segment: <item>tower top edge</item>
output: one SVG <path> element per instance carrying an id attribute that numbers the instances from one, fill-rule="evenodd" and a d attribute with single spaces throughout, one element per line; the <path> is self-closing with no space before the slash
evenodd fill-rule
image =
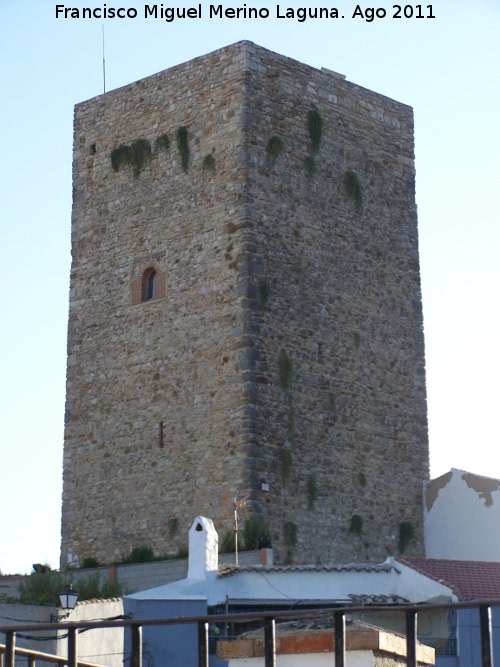
<path id="1" fill-rule="evenodd" d="M 90 104 L 95 104 L 122 94 L 126 90 L 142 84 L 145 82 L 152 83 L 155 78 L 161 79 L 168 73 L 175 73 L 186 70 L 202 67 L 204 61 L 208 63 L 218 59 L 222 63 L 227 59 L 232 58 L 233 62 L 239 64 L 240 71 L 250 71 L 258 69 L 257 63 L 259 62 L 268 68 L 267 76 L 279 76 L 281 67 L 293 67 L 308 71 L 321 79 L 331 82 L 332 88 L 343 84 L 359 89 L 362 95 L 364 90 L 378 97 L 391 100 L 402 106 L 411 107 L 388 96 L 355 83 L 346 78 L 346 74 L 341 74 L 327 67 L 315 67 L 289 56 L 284 55 L 248 40 L 241 40 L 171 66 L 152 74 L 75 104 L 75 110 L 82 106 Z"/>

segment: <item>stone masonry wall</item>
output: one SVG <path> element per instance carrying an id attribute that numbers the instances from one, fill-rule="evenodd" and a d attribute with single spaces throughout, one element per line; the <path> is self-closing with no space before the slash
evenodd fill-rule
<path id="1" fill-rule="evenodd" d="M 248 385 L 247 432 L 256 462 L 248 485 L 256 490 L 254 498 L 272 530 L 273 545 L 284 560 L 319 561 L 381 560 L 399 550 L 401 529 L 415 535 L 406 548 L 422 552 L 422 480 L 428 477 L 428 454 L 424 356 L 413 158 L 413 118 L 411 108 L 355 85 L 330 72 L 320 71 L 249 45 L 246 109 L 247 230 L 248 250 L 246 254 L 248 356 L 253 373 Z M 308 128 L 308 112 L 318 111 L 324 124 L 319 148 L 314 150 Z M 346 172 L 356 173 L 361 187 L 362 205 L 358 206 L 346 189 Z M 274 161 L 265 150 L 271 137 L 281 138 L 284 149 Z M 314 162 L 315 174 L 308 176 L 305 161 Z M 290 386 L 280 378 L 287 362 Z M 260 492 L 259 479 L 269 483 L 270 492 Z"/>
<path id="2" fill-rule="evenodd" d="M 211 516 L 221 536 L 230 526 L 223 500 L 248 494 L 251 512 L 264 518 L 272 535 L 276 561 L 374 560 L 397 552 L 400 523 L 410 524 L 415 534 L 407 549 L 422 552 L 422 482 L 428 475 L 424 362 L 414 186 L 412 109 L 323 72 L 243 41 L 76 106 L 75 113 L 74 184 L 61 563 L 62 567 L 90 556 L 107 563 L 120 559 L 136 545 L 151 545 L 157 554 L 177 551 L 194 515 Z M 139 168 L 111 167 L 112 150 L 145 138 L 154 152 Z M 140 282 L 147 267 L 154 267 L 161 282 L 156 298 L 137 304 Z M 316 108 L 324 122 L 319 150 L 314 151 L 307 131 L 307 113 Z M 364 197 L 360 211 L 346 191 L 345 172 L 357 173 Z M 185 171 L 176 143 L 177 128 L 187 127 L 190 153 Z M 271 136 L 281 137 L 284 149 L 273 158 L 265 149 Z M 304 158 L 314 158 L 314 176 L 306 174 Z M 170 146 L 155 140 L 168 134 Z"/>
<path id="3" fill-rule="evenodd" d="M 75 111 L 74 193 L 65 446 L 62 535 L 62 565 L 90 555 L 105 563 L 118 560 L 136 545 L 151 545 L 157 554 L 177 551 L 194 517 L 200 513 L 224 519 L 223 497 L 241 484 L 242 454 L 236 449 L 244 399 L 239 378 L 239 349 L 233 345 L 239 317 L 238 275 L 233 258 L 239 249 L 235 242 L 230 250 L 226 227 L 234 224 L 241 190 L 243 78 L 243 53 L 226 49 L 78 105 Z M 114 148 L 145 138 L 154 147 L 156 138 L 167 133 L 171 140 L 169 150 L 156 152 L 136 177 L 130 168 L 111 169 L 110 155 Z M 165 297 L 132 306 L 132 291 L 140 270 L 148 261 L 159 263 L 165 275 Z M 175 140 L 178 127 L 189 128 L 189 170 L 183 171 Z M 215 159 L 216 171 L 202 170 L 203 158 L 210 153 Z"/>

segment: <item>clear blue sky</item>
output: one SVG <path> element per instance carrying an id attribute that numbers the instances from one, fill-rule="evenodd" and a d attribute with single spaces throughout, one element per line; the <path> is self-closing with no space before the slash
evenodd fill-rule
<path id="1" fill-rule="evenodd" d="M 168 23 L 160 19 L 143 19 L 144 3 L 132 0 L 107 1 L 107 7 L 136 7 L 137 19 L 55 19 L 56 2 L 45 0 L 0 0 L 1 136 L 0 185 L 2 192 L 1 223 L 1 390 L 0 569 L 5 573 L 28 572 L 35 561 L 58 566 L 65 380 L 66 331 L 70 262 L 72 126 L 73 104 L 102 93 L 102 22 L 105 26 L 107 91 L 244 38 L 308 64 L 341 72 L 351 81 L 415 107 L 417 189 L 426 343 L 431 472 L 434 477 L 453 467 L 500 478 L 498 421 L 499 335 L 499 215 L 500 3 L 496 0 L 438 0 L 432 4 L 435 19 L 393 19 L 391 3 L 372 5 L 386 8 L 388 17 L 370 22 L 352 16 L 357 2 L 319 2 L 317 6 L 337 7 L 345 19 L 304 21 L 276 19 L 276 3 L 266 0 L 247 1 L 247 6 L 269 7 L 271 18 L 255 20 L 208 19 L 208 3 L 203 2 L 204 18 Z M 280 7 L 313 7 L 311 3 L 283 2 Z M 83 0 L 78 8 L 105 6 Z M 225 2 L 224 7 L 244 6 Z M 176 6 L 198 6 L 188 2 Z"/>

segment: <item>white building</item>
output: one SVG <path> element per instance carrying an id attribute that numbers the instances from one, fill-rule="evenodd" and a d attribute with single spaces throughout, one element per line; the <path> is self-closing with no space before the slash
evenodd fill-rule
<path id="1" fill-rule="evenodd" d="M 478 561 L 500 561 L 500 480 L 481 476 L 458 469 L 453 470 L 425 484 L 424 522 L 426 557 L 431 558 Z"/>

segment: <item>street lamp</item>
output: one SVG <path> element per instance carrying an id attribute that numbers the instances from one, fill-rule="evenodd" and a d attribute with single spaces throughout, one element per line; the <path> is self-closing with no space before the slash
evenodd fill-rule
<path id="1" fill-rule="evenodd" d="M 67 584 L 65 590 L 60 593 L 59 596 L 61 604 L 61 608 L 71 610 L 75 608 L 78 598 L 78 594 L 73 588 L 72 584 Z"/>
<path id="2" fill-rule="evenodd" d="M 60 601 L 60 607 L 67 610 L 67 614 L 57 615 L 51 615 L 51 622 L 57 622 L 64 619 L 68 617 L 71 611 L 75 608 L 78 598 L 78 594 L 73 588 L 72 584 L 68 583 L 65 588 L 59 595 Z"/>

